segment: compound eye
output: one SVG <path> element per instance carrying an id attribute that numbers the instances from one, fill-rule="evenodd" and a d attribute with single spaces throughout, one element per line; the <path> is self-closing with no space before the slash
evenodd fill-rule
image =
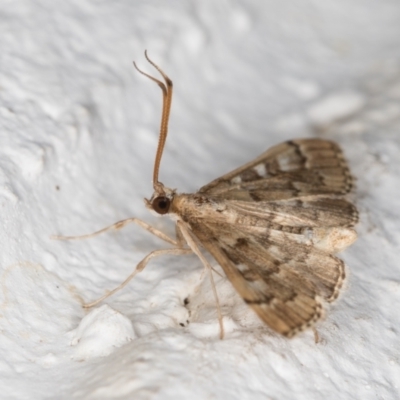
<path id="1" fill-rule="evenodd" d="M 156 197 L 152 202 L 152 206 L 154 210 L 155 211 L 160 214 L 164 214 L 168 213 L 170 206 L 171 202 L 170 199 L 164 196 L 158 196 L 160 197 Z"/>

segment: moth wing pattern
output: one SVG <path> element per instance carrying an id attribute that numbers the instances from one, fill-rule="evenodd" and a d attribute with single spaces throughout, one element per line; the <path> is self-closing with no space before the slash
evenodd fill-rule
<path id="1" fill-rule="evenodd" d="M 353 181 L 347 164 L 340 148 L 335 142 L 318 139 L 301 139 L 284 142 L 271 148 L 252 161 L 202 187 L 199 193 L 235 199 L 241 196 L 249 200 L 268 200 L 282 198 L 295 198 L 307 195 L 329 194 L 336 195 L 342 195 L 347 193 L 351 190 Z"/>
<path id="2" fill-rule="evenodd" d="M 206 222 L 201 224 L 192 224 L 193 232 L 200 240 L 205 249 L 215 258 L 238 293 L 266 324 L 279 333 L 289 337 L 313 325 L 323 314 L 321 300 L 330 301 L 336 298 L 345 277 L 344 262 L 332 255 L 311 246 L 306 246 L 296 241 L 295 234 L 265 228 L 253 234 L 249 233 L 250 229 L 243 229 L 239 226 L 223 226 Z"/>
<path id="3" fill-rule="evenodd" d="M 196 237 L 221 266 L 234 287 L 244 300 L 269 327 L 285 336 L 290 337 L 312 325 L 323 315 L 322 300 L 330 302 L 336 299 L 345 277 L 344 262 L 332 254 L 350 245 L 357 238 L 353 228 L 358 219 L 356 207 L 342 197 L 352 188 L 352 178 L 339 146 L 333 142 L 317 139 L 304 139 L 283 143 L 272 148 L 251 162 L 201 188 L 193 197 L 197 202 L 200 195 L 202 204 L 208 203 L 219 212 L 213 213 L 209 211 L 200 219 L 194 210 L 193 216 L 181 210 L 181 215 L 189 224 Z"/>

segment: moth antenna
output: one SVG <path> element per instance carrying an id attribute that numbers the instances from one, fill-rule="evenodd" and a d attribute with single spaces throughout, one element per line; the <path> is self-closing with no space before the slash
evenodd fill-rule
<path id="1" fill-rule="evenodd" d="M 165 83 L 142 71 L 138 68 L 135 62 L 133 62 L 134 66 L 138 72 L 155 82 L 161 88 L 163 96 L 163 102 L 162 113 L 159 138 L 155 161 L 154 165 L 153 178 L 153 186 L 155 190 L 159 189 L 161 185 L 158 179 L 159 173 L 159 169 L 162 156 L 168 132 L 168 124 L 169 118 L 172 99 L 173 88 L 173 84 L 171 79 L 163 72 L 161 68 L 152 61 L 148 56 L 145 50 L 145 56 L 147 60 L 162 76 L 165 82 Z"/>

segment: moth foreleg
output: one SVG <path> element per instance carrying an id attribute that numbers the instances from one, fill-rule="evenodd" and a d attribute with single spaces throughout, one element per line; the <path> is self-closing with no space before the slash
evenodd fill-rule
<path id="1" fill-rule="evenodd" d="M 313 332 L 314 334 L 314 338 L 315 344 L 318 344 L 320 342 L 320 338 L 317 330 L 315 327 L 312 327 Z"/>
<path id="2" fill-rule="evenodd" d="M 181 242 L 179 237 L 175 240 L 171 238 L 167 235 L 160 231 L 156 229 L 147 223 L 137 218 L 132 217 L 132 218 L 125 219 L 117 222 L 111 225 L 92 233 L 78 236 L 69 236 L 55 235 L 51 236 L 52 239 L 59 240 L 78 240 L 90 238 L 106 232 L 114 230 L 118 230 L 122 228 L 131 223 L 135 223 L 144 229 L 148 231 L 157 237 L 173 245 L 178 247 L 182 247 Z"/>
<path id="3" fill-rule="evenodd" d="M 182 234 L 180 227 L 179 227 L 177 223 L 175 226 L 176 238 L 177 243 L 177 247 L 181 248 L 182 247 L 186 244 L 186 241 Z"/>
<path id="4" fill-rule="evenodd" d="M 167 254 L 170 255 L 179 255 L 192 254 L 192 249 L 174 248 L 172 249 L 167 249 L 155 250 L 150 253 L 139 262 L 133 272 L 118 286 L 103 296 L 96 300 L 90 303 L 84 305 L 85 308 L 89 308 L 96 305 L 108 297 L 112 295 L 118 291 L 124 288 L 137 274 L 142 271 L 150 260 L 156 257 Z"/>
<path id="5" fill-rule="evenodd" d="M 215 298 L 218 316 L 218 319 L 220 327 L 220 339 L 223 339 L 224 333 L 223 319 L 220 306 L 217 292 L 214 280 L 212 273 L 213 268 L 204 256 L 200 250 L 194 239 L 191 234 L 189 228 L 188 229 L 183 221 L 177 221 L 177 228 L 180 232 L 185 241 L 193 253 L 195 253 L 203 264 L 206 270 L 208 271 L 214 296 Z"/>

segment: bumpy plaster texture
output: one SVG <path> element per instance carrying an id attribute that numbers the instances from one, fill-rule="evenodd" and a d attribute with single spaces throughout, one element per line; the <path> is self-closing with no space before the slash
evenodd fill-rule
<path id="1" fill-rule="evenodd" d="M 0 14 L 1 67 L 0 72 L 0 375 L 1 399 L 36 399 L 73 398 L 96 399 L 322 399 L 397 399 L 400 385 L 400 272 L 399 263 L 400 241 L 400 4 L 394 0 L 310 0 L 201 2 L 197 1 L 35 1 L 3 1 Z M 136 226 L 87 240 L 67 242 L 50 240 L 52 234 L 84 234 L 129 216 L 141 217 L 172 236 L 174 230 L 172 222 L 149 215 L 141 200 L 151 195 L 152 167 L 157 138 L 161 96 L 157 87 L 132 70 L 132 60 L 147 69 L 143 54 L 144 48 L 173 78 L 175 90 L 169 136 L 161 168 L 160 181 L 181 191 L 192 191 L 283 140 L 301 137 L 325 137 L 341 143 L 358 183 L 352 198 L 360 209 L 359 240 L 341 255 L 348 265 L 348 284 L 318 327 L 320 342 L 316 345 L 312 331 L 288 341 L 267 329 L 243 303 L 224 277 L 215 276 L 225 322 L 226 338 L 219 341 L 217 316 L 209 280 L 201 280 L 202 265 L 194 256 L 166 257 L 153 262 L 123 290 L 92 310 L 84 310 L 83 303 L 100 296 L 123 280 L 149 251 L 167 246 Z"/>

